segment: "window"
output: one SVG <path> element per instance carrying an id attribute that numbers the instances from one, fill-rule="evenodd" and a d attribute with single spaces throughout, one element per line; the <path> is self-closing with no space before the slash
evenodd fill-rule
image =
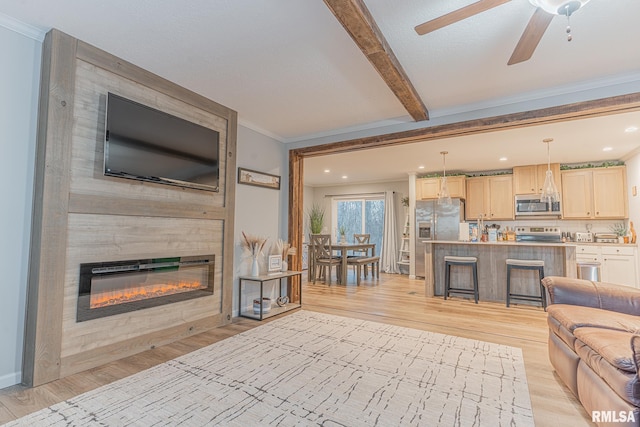
<path id="1" fill-rule="evenodd" d="M 382 244 L 384 225 L 384 199 L 382 195 L 377 196 L 344 198 L 335 198 L 333 201 L 332 223 L 336 242 L 340 240 L 339 230 L 341 226 L 345 226 L 347 242 L 353 243 L 354 239 L 353 234 L 370 234 L 370 242 L 376 245 L 376 254 L 380 254 L 382 250 Z"/>

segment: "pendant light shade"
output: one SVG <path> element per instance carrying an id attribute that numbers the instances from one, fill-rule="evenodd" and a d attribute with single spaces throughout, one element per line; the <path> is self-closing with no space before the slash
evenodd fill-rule
<path id="1" fill-rule="evenodd" d="M 541 200 L 548 203 L 549 207 L 551 207 L 551 204 L 556 203 L 560 201 L 560 197 L 552 172 L 550 168 L 550 143 L 554 140 L 551 138 L 547 138 L 543 140 L 543 143 L 547 144 L 548 168 L 547 169 L 541 195 Z"/>
<path id="2" fill-rule="evenodd" d="M 443 151 L 439 153 L 443 156 L 443 176 L 440 183 L 440 190 L 437 202 L 440 205 L 450 205 L 452 202 L 449 191 L 448 186 L 446 175 L 446 164 L 445 157 L 448 153 L 447 151 Z"/>

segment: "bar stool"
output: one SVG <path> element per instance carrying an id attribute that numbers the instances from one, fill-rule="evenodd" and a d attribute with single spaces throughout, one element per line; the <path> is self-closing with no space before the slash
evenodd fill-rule
<path id="1" fill-rule="evenodd" d="M 479 295 L 478 286 L 477 263 L 477 257 L 448 256 L 444 256 L 445 266 L 445 284 L 444 299 L 446 300 L 451 292 L 466 294 L 473 294 L 476 304 L 478 303 Z M 450 280 L 450 270 L 453 265 L 458 266 L 468 266 L 472 267 L 473 277 L 473 288 L 463 288 L 451 287 Z"/>
<path id="2" fill-rule="evenodd" d="M 544 260 L 532 260 L 510 259 L 506 259 L 507 271 L 507 287 L 506 306 L 509 307 L 511 299 L 540 302 L 545 311 L 547 306 L 546 293 L 541 281 L 544 277 Z M 514 269 L 529 270 L 537 270 L 539 278 L 538 282 L 540 290 L 540 295 L 528 295 L 512 293 L 511 290 L 511 271 Z"/>

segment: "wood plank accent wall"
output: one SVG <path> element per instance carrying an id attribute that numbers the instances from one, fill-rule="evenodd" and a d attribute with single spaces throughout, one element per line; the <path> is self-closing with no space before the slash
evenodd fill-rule
<path id="1" fill-rule="evenodd" d="M 25 384 L 41 384 L 59 378 L 62 325 L 62 302 L 66 251 L 67 207 L 68 197 L 62 197 L 68 193 L 70 177 L 68 173 L 71 158 L 69 150 L 73 117 L 73 100 L 75 57 L 75 40 L 61 32 L 52 32 L 44 39 L 37 139 L 32 227 L 26 319 L 22 380 Z"/>
<path id="2" fill-rule="evenodd" d="M 43 66 L 40 102 L 34 214 L 23 372 L 23 383 L 35 386 L 230 322 L 232 309 L 233 267 L 233 235 L 237 122 L 236 112 L 127 62 L 54 29 L 47 34 L 43 48 Z M 103 136 L 107 92 L 112 92 L 213 129 L 220 133 L 220 192 L 217 193 L 103 176 Z M 206 254 L 215 254 L 214 293 L 210 296 L 79 323 L 75 322 L 80 263 Z"/>

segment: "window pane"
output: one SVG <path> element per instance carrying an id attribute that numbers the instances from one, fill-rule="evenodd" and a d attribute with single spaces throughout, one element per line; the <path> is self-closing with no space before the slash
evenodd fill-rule
<path id="1" fill-rule="evenodd" d="M 363 222 L 362 213 L 362 201 L 337 201 L 338 230 L 343 225 L 346 229 L 346 237 L 348 242 L 353 242 L 353 234 L 358 234 L 362 233 L 362 226 Z M 339 241 L 340 237 L 339 232 L 337 232 L 336 241 Z"/>
<path id="2" fill-rule="evenodd" d="M 375 244 L 376 255 L 380 255 L 382 252 L 382 244 L 384 225 L 384 200 L 367 200 L 365 204 L 365 233 L 370 234 L 370 242 Z"/>

